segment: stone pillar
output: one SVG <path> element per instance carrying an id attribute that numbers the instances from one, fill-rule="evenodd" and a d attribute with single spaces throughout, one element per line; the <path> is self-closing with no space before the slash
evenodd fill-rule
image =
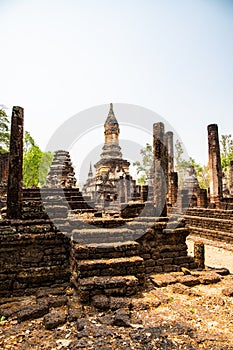
<path id="1" fill-rule="evenodd" d="M 175 206 L 177 202 L 178 188 L 178 173 L 176 172 L 171 172 L 169 175 L 169 186 L 170 186 L 168 194 L 168 198 L 169 202 L 172 206 L 173 207 Z"/>
<path id="2" fill-rule="evenodd" d="M 201 269 L 205 268 L 205 247 L 203 243 L 197 242 L 195 243 L 194 244 L 194 259 L 198 266 L 198 268 L 202 268 Z"/>
<path id="3" fill-rule="evenodd" d="M 229 187 L 230 195 L 233 196 L 233 160 L 230 161 L 229 177 Z"/>
<path id="4" fill-rule="evenodd" d="M 0 184 L 6 183 L 8 180 L 9 161 L 9 153 L 2 153 L 4 154 L 0 154 Z"/>
<path id="5" fill-rule="evenodd" d="M 14 106 L 12 111 L 11 128 L 10 146 L 9 159 L 9 174 L 8 179 L 7 202 L 7 219 L 20 219 L 22 214 L 22 195 L 23 177 L 22 173 L 23 153 L 23 133 L 24 115 L 24 111 L 22 107 Z"/>
<path id="6" fill-rule="evenodd" d="M 167 193 L 168 173 L 168 155 L 167 148 L 165 144 L 164 129 L 164 124 L 160 122 L 153 125 L 153 141 L 154 163 L 154 206 L 156 207 L 156 211 L 157 215 L 162 216 L 167 216 L 167 212 L 166 197 Z"/>
<path id="7" fill-rule="evenodd" d="M 202 208 L 207 208 L 208 206 L 207 190 L 205 189 L 200 189 L 200 187 L 197 191 L 197 207 Z"/>
<path id="8" fill-rule="evenodd" d="M 168 193 L 167 200 L 168 198 L 168 203 L 172 206 L 174 205 L 174 201 L 172 199 L 173 195 L 172 190 L 174 189 L 172 181 L 173 181 L 173 177 L 172 175 L 174 172 L 174 156 L 173 137 L 173 132 L 170 131 L 165 133 L 165 142 L 167 150 L 167 154 L 168 160 L 167 158 L 168 164 Z"/>
<path id="9" fill-rule="evenodd" d="M 170 132 L 166 132 L 165 137 L 166 141 L 166 145 L 168 154 L 168 173 L 174 172 L 174 154 L 173 137 L 173 132 L 169 131 Z"/>
<path id="10" fill-rule="evenodd" d="M 215 124 L 210 124 L 212 125 L 208 125 L 208 140 L 209 160 L 210 182 L 210 202 L 216 204 L 216 207 L 219 207 L 221 199 L 222 199 L 222 174 L 221 163 L 220 152 L 218 132 L 218 126 Z"/>

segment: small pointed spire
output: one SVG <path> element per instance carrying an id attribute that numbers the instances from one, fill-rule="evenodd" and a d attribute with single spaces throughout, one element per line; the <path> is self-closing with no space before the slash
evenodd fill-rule
<path id="1" fill-rule="evenodd" d="M 108 116 L 105 122 L 105 125 L 110 125 L 117 124 L 118 126 L 118 123 L 113 110 L 113 103 L 110 103 L 110 107 L 109 111 Z"/>
<path id="2" fill-rule="evenodd" d="M 88 177 L 93 177 L 92 166 L 90 161 L 90 166 L 89 170 Z"/>

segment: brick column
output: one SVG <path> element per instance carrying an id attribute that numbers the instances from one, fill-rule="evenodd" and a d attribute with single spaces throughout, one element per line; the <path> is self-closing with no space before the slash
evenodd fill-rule
<path id="1" fill-rule="evenodd" d="M 233 160 L 231 160 L 230 163 L 229 178 L 229 187 L 230 195 L 233 196 Z"/>
<path id="2" fill-rule="evenodd" d="M 173 136 L 173 132 L 170 131 L 165 133 L 165 142 L 167 150 L 167 154 L 168 170 L 168 191 L 167 189 L 168 194 L 167 199 L 168 199 L 168 203 L 173 206 L 174 204 L 174 197 L 177 196 L 173 193 L 174 187 L 173 179 L 174 169 L 174 155 Z"/>
<path id="3" fill-rule="evenodd" d="M 154 163 L 154 206 L 156 207 L 156 211 L 157 215 L 163 216 L 167 216 L 167 212 L 166 197 L 167 193 L 168 173 L 168 155 L 167 148 L 165 144 L 164 127 L 163 123 L 160 122 L 153 124 L 153 141 Z"/>
<path id="4" fill-rule="evenodd" d="M 202 189 L 200 187 L 197 191 L 197 206 L 200 208 L 207 208 L 208 206 L 207 190 L 206 189 Z"/>
<path id="5" fill-rule="evenodd" d="M 194 245 L 194 259 L 198 266 L 198 268 L 204 269 L 205 267 L 205 247 L 203 243 L 199 242 L 195 242 Z"/>
<path id="6" fill-rule="evenodd" d="M 218 126 L 215 124 L 210 124 L 212 125 L 208 125 L 208 140 L 209 160 L 210 182 L 210 201 L 211 203 L 215 203 L 217 207 L 219 207 L 221 199 L 222 199 L 222 174 L 221 163 L 220 152 L 218 132 Z"/>
<path id="7" fill-rule="evenodd" d="M 178 173 L 176 172 L 171 172 L 169 175 L 169 181 L 168 198 L 169 202 L 172 206 L 173 207 L 175 206 L 177 202 L 178 190 Z"/>
<path id="8" fill-rule="evenodd" d="M 23 177 L 22 173 L 23 153 L 23 133 L 24 115 L 24 111 L 22 107 L 14 106 L 12 111 L 11 128 L 10 146 L 9 159 L 9 172 L 8 179 L 7 202 L 7 219 L 20 219 L 22 214 L 22 185 Z"/>
<path id="9" fill-rule="evenodd" d="M 8 178 L 9 161 L 9 153 L 2 153 L 4 154 L 0 154 L 0 184 L 5 183 L 7 182 Z"/>
<path id="10" fill-rule="evenodd" d="M 174 154 L 173 137 L 173 132 L 169 131 L 165 133 L 165 135 L 167 151 L 168 153 L 168 173 L 174 172 Z"/>

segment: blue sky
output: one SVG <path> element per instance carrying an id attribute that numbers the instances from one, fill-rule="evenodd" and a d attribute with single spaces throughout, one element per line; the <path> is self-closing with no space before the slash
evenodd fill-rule
<path id="1" fill-rule="evenodd" d="M 218 123 L 220 134 L 233 134 L 233 1 L 221 0 L 81 0 L 56 1 L 0 0 L 0 28 L 1 66 L 0 103 L 10 108 L 14 105 L 19 105 L 25 108 L 25 129 L 29 131 L 43 149 L 45 148 L 56 129 L 69 118 L 79 112 L 93 106 L 111 102 L 133 104 L 153 110 L 164 118 L 176 129 L 184 143 L 189 154 L 200 163 L 207 162 L 207 124 Z"/>

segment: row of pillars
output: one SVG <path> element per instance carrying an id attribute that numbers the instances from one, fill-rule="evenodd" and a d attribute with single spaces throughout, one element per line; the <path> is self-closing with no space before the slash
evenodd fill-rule
<path id="1" fill-rule="evenodd" d="M 157 214 L 163 216 L 167 216 L 167 199 L 173 206 L 176 202 L 178 186 L 178 179 L 177 174 L 174 170 L 174 160 L 173 137 L 173 133 L 169 131 L 165 133 L 164 124 L 160 122 L 153 125 L 154 175 L 154 204 L 157 210 Z M 12 113 L 9 164 L 8 186 L 7 193 L 7 219 L 17 219 L 21 218 L 22 206 L 22 198 L 23 176 L 22 172 L 23 156 L 24 113 L 23 108 L 14 105 Z M 210 179 L 210 202 L 214 203 L 218 206 L 222 198 L 222 174 L 220 152 L 218 132 L 218 127 L 215 123 L 208 126 L 208 143 L 209 157 Z M 233 189 L 233 161 L 231 161 L 230 182 L 230 188 Z"/>
<path id="2" fill-rule="evenodd" d="M 156 209 L 156 214 L 159 216 L 167 216 L 167 200 L 170 205 L 174 206 L 176 202 L 177 198 L 178 186 L 178 174 L 174 170 L 174 155 L 173 136 L 173 132 L 170 131 L 165 133 L 164 123 L 161 122 L 153 124 L 153 156 L 154 164 L 153 162 L 154 176 L 154 205 Z"/>
<path id="3" fill-rule="evenodd" d="M 153 125 L 153 132 L 154 176 L 154 204 L 157 209 L 157 214 L 163 216 L 167 216 L 167 200 L 172 206 L 176 203 L 178 190 L 178 176 L 176 172 L 174 172 L 174 160 L 173 137 L 173 133 L 169 131 L 165 133 L 164 124 L 160 122 Z M 219 140 L 218 131 L 218 127 L 215 123 L 207 126 L 208 134 L 208 150 L 209 162 L 210 184 L 210 203 L 214 203 L 217 208 L 219 207 L 223 196 L 222 175 L 221 161 Z M 233 159 L 230 163 L 230 172 L 229 176 L 230 180 L 230 195 L 233 195 Z"/>
<path id="4" fill-rule="evenodd" d="M 218 127 L 215 123 L 208 126 L 208 142 L 209 160 L 210 182 L 210 202 L 216 204 L 214 205 L 218 208 L 223 197 L 223 174 L 221 164 L 221 160 L 219 140 Z M 230 161 L 229 178 L 229 184 L 230 196 L 233 196 L 233 160 Z"/>

